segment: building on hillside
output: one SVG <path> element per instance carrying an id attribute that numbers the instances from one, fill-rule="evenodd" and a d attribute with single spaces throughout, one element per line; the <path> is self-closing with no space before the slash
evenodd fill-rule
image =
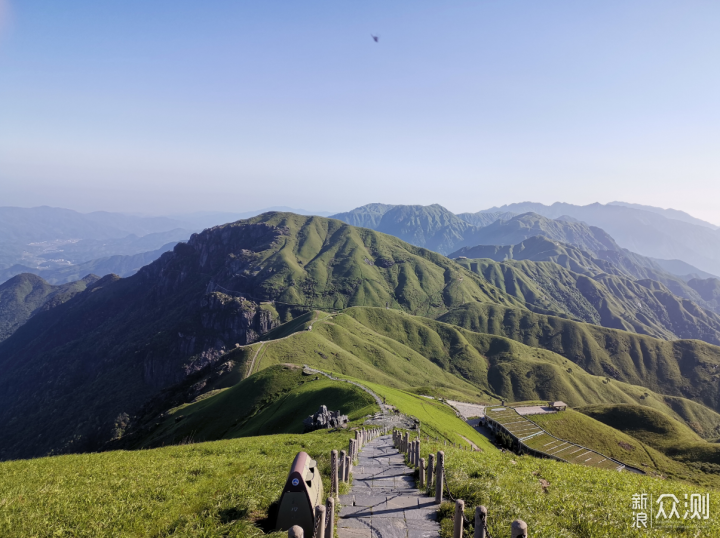
<path id="1" fill-rule="evenodd" d="M 557 411 L 565 411 L 567 408 L 567 404 L 561 401 L 555 401 L 553 402 L 549 402 L 549 407 L 551 407 Z"/>

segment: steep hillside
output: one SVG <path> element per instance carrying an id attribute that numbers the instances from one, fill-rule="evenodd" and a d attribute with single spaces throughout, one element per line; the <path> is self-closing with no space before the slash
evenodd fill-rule
<path id="1" fill-rule="evenodd" d="M 585 402 L 643 403 L 686 422 L 696 421 L 709 437 L 720 424 L 720 415 L 704 406 L 680 397 L 664 396 L 641 386 L 628 384 L 603 375 L 592 375 L 560 354 L 489 334 L 483 334 L 426 318 L 410 316 L 394 310 L 355 307 L 337 315 L 314 322 L 312 331 L 302 331 L 289 338 L 265 343 L 256 355 L 258 344 L 231 352 L 224 357 L 243 372 L 251 362 L 255 372 L 274 365 L 300 361 L 311 366 L 398 389 L 429 388 L 450 398 L 468 401 L 496 401 L 501 398 L 513 401 L 560 399 L 572 405 L 581 405 Z M 675 359 L 671 356 L 662 358 L 658 367 L 667 370 Z M 677 392 L 685 388 L 668 382 L 666 386 Z M 718 353 L 711 359 L 720 362 L 720 348 L 708 347 Z M 668 343 L 644 337 L 660 346 Z M 717 391 L 716 384 L 709 383 L 708 391 Z M 642 376 L 643 371 L 634 371 L 634 380 Z M 579 328 L 587 325 L 574 323 Z"/>
<path id="2" fill-rule="evenodd" d="M 473 238 L 479 229 L 477 225 L 472 224 L 454 214 L 445 208 L 437 204 L 427 206 L 413 205 L 394 205 L 371 204 L 354 209 L 349 212 L 333 216 L 352 225 L 367 227 L 399 238 L 411 244 L 432 250 L 442 254 L 447 254 L 462 246 L 475 243 Z M 486 216 L 484 220 L 492 220 Z"/>
<path id="3" fill-rule="evenodd" d="M 460 246 L 468 243 L 476 232 L 477 228 L 469 224 L 438 204 L 427 206 L 395 206 L 385 212 L 375 230 L 395 236 L 411 244 L 426 248 L 444 254 L 451 252 Z"/>
<path id="4" fill-rule="evenodd" d="M 557 312 L 585 322 L 671 340 L 679 338 L 702 340 L 720 346 L 720 315 L 674 295 L 663 284 L 650 280 L 635 280 L 631 278 L 597 271 L 602 262 L 593 260 L 579 268 L 586 274 L 580 274 L 564 268 L 556 262 L 506 261 L 501 263 L 486 259 L 456 259 L 458 263 L 467 269 L 482 276 L 496 287 L 519 299 L 539 312 Z M 558 256 L 559 262 L 578 267 L 578 259 L 565 256 Z"/>
<path id="5" fill-rule="evenodd" d="M 685 424 L 674 419 L 659 411 L 642 406 L 626 405 L 595 405 L 577 408 L 579 411 L 600 422 L 627 434 L 652 447 L 668 456 L 688 464 L 694 469 L 715 475 L 720 474 L 720 445 L 703 440 L 698 434 Z"/>
<path id="6" fill-rule="evenodd" d="M 373 398 L 366 392 L 351 384 L 329 380 L 323 376 L 304 376 L 301 367 L 294 365 L 278 365 L 266 369 L 225 390 L 213 391 L 204 394 L 191 403 L 179 406 L 164 414 L 151 431 L 133 444 L 133 439 L 128 440 L 133 448 L 169 445 L 189 440 L 194 442 L 283 433 L 303 433 L 303 420 L 317 411 L 320 405 L 326 405 L 328 409 L 341 411 L 353 421 L 380 410 Z"/>
<path id="7" fill-rule="evenodd" d="M 315 307 L 335 309 L 356 305 L 387 306 L 434 317 L 466 301 L 481 300 L 516 305 L 520 303 L 441 255 L 403 243 L 399 239 L 369 230 L 351 227 L 337 220 L 282 213 L 269 213 L 248 220 L 209 229 L 180 244 L 132 277 L 123 279 L 113 276 L 105 277 L 68 302 L 32 318 L 0 346 L 0 428 L 6 431 L 0 443 L 0 458 L 16 455 L 42 455 L 51 450 L 84 450 L 105 442 L 120 414 L 132 414 L 161 391 L 217 360 L 220 355 L 237 345 L 252 343 L 272 328 Z M 29 424 L 44 425 L 31 441 L 22 430 Z M 11 445 L 22 452 L 7 452 Z"/>
<path id="8" fill-rule="evenodd" d="M 535 348 L 549 350 L 561 355 L 593 375 L 604 377 L 607 382 L 621 381 L 649 389 L 665 395 L 666 402 L 689 423 L 695 420 L 692 415 L 705 409 L 700 406 L 692 411 L 673 397 L 683 397 L 700 403 L 710 409 L 720 410 L 720 390 L 717 383 L 720 378 L 720 348 L 697 340 L 665 341 L 631 333 L 505 307 L 497 305 L 475 303 L 466 305 L 441 316 L 438 320 L 481 333 L 501 335 Z M 705 437 L 712 437 L 715 433 L 702 430 Z"/>
<path id="9" fill-rule="evenodd" d="M 98 277 L 86 273 L 86 277 L 62 286 L 54 286 L 37 276 L 30 274 L 20 274 L 0 285 L 0 343 L 7 338 L 36 313 L 42 309 L 58 305 L 70 299 L 76 294 L 81 292 L 96 281 Z"/>
<path id="10" fill-rule="evenodd" d="M 688 281 L 687 285 L 698 293 L 703 300 L 714 308 L 716 309 L 720 308 L 720 280 L 714 278 L 706 279 L 699 279 L 695 278 Z"/>

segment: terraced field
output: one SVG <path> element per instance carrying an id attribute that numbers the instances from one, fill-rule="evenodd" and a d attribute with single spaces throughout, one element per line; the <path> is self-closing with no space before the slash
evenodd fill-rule
<path id="1" fill-rule="evenodd" d="M 515 409 L 508 407 L 494 407 L 486 409 L 486 414 L 492 427 L 500 428 L 508 433 L 519 442 L 522 448 L 530 453 L 568 462 L 594 467 L 613 470 L 623 470 L 625 465 L 602 454 L 582 446 L 556 438 L 527 418 L 518 414 Z"/>

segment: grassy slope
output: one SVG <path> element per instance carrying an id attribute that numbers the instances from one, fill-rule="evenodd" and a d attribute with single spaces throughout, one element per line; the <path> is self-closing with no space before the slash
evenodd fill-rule
<path id="1" fill-rule="evenodd" d="M 607 425 L 580 412 L 571 410 L 562 413 L 543 415 L 538 415 L 527 417 L 557 437 L 594 449 L 605 455 L 643 470 L 652 475 L 659 474 L 668 477 L 690 481 L 712 487 L 720 487 L 720 476 L 704 473 L 693 467 L 673 459 L 653 445 L 648 445 L 637 438 Z M 682 426 L 678 421 L 673 422 Z M 693 432 L 685 427 L 691 433 Z"/>
<path id="2" fill-rule="evenodd" d="M 427 387 L 442 392 L 445 397 L 470 401 L 496 401 L 501 398 L 513 401 L 561 399 L 574 406 L 602 403 L 642 404 L 694 425 L 705 432 L 713 432 L 720 424 L 720 415 L 694 402 L 677 397 L 670 398 L 641 387 L 590 374 L 556 353 L 524 345 L 507 338 L 473 332 L 432 320 L 382 308 L 364 308 L 356 307 L 314 324 L 313 330 L 300 332 L 289 338 L 265 343 L 255 362 L 255 372 L 276 364 L 300 362 L 325 370 L 408 391 Z M 226 357 L 239 365 L 251 355 L 246 348 L 229 353 Z"/>
<path id="3" fill-rule="evenodd" d="M 711 409 L 720 410 L 720 348 L 697 340 L 664 341 L 641 335 L 574 322 L 557 317 L 534 314 L 524 310 L 507 308 L 497 305 L 474 303 L 454 310 L 438 319 L 481 333 L 502 335 L 537 349 L 545 349 L 561 355 L 590 373 L 607 378 L 646 387 L 651 391 L 673 396 L 664 403 L 670 406 L 689 423 L 695 420 L 691 415 L 695 413 L 705 413 L 698 407 L 691 411 L 684 400 L 682 404 L 673 398 L 680 397 L 699 402 Z M 707 430 L 707 423 L 701 425 L 703 436 L 710 437 L 716 435 L 713 428 Z"/>
<path id="4" fill-rule="evenodd" d="M 458 443 L 467 446 L 467 442 L 463 437 L 470 440 L 477 446 L 484 450 L 495 450 L 494 446 L 482 435 L 457 416 L 451 408 L 439 402 L 417 395 L 373 383 L 363 383 L 404 414 L 408 415 L 420 420 L 422 435 L 427 435 L 434 438 L 445 439 L 452 443 Z"/>
<path id="5" fill-rule="evenodd" d="M 487 397 L 481 390 L 429 360 L 422 354 L 422 350 L 417 350 L 384 336 L 345 313 L 337 315 L 328 320 L 315 323 L 312 331 L 304 331 L 282 340 L 266 342 L 255 361 L 254 371 L 259 371 L 273 365 L 287 363 L 298 363 L 307 364 L 329 372 L 339 373 L 356 378 L 375 382 L 388 386 L 405 389 L 421 385 L 440 386 L 452 394 L 469 398 Z M 248 360 L 249 352 L 242 348 L 225 356 L 238 364 Z M 418 318 L 404 315 L 392 310 L 378 309 L 388 313 L 391 318 L 407 319 L 411 323 Z M 442 341 L 438 341 L 438 353 L 442 348 Z"/>
<path id="6" fill-rule="evenodd" d="M 0 463 L 1 536 L 10 538 L 32 536 L 108 537 L 113 536 L 198 537 L 248 537 L 264 535 L 253 523 L 266 517 L 271 504 L 280 494 L 292 457 L 302 449 L 318 460 L 326 489 L 330 449 L 345 448 L 349 434 L 320 432 L 302 436 L 278 435 L 220 441 L 139 451 L 77 455 Z M 632 493 L 674 493 L 681 498 L 684 493 L 705 493 L 702 487 L 625 473 L 612 472 L 487 450 L 482 453 L 462 451 L 436 443 L 421 443 L 422 456 L 444 449 L 449 485 L 453 494 L 465 500 L 469 512 L 479 503 L 489 507 L 489 528 L 493 536 L 507 536 L 511 520 L 520 517 L 529 523 L 533 537 L 581 536 L 585 538 L 612 538 L 632 536 L 630 501 Z M 720 532 L 719 520 L 711 510 L 711 519 L 672 534 L 656 530 L 641 535 L 670 536 L 711 536 Z M 544 494 L 538 479 L 543 478 L 551 484 Z M 442 526 L 447 532 L 448 520 Z"/>
<path id="7" fill-rule="evenodd" d="M 122 451 L 13 461 L 0 463 L 0 536 L 11 538 L 65 536 L 94 538 L 123 536 L 184 537 L 248 537 L 265 535 L 254 523 L 266 517 L 270 504 L 279 498 L 292 460 L 299 450 L 306 451 L 319 462 L 325 490 L 329 488 L 329 455 L 331 450 L 345 448 L 351 435 L 345 432 L 333 433 L 323 431 L 305 435 L 276 435 L 128 452 Z M 287 533 L 277 533 L 272 536 L 282 537 Z"/>
<path id="8" fill-rule="evenodd" d="M 705 441 L 686 425 L 654 410 L 638 406 L 620 405 L 596 405 L 578 408 L 581 412 L 597 420 L 629 435 L 673 458 L 684 462 L 709 463 L 718 467 L 708 466 L 716 473 L 720 472 L 720 445 Z"/>
<path id="9" fill-rule="evenodd" d="M 519 517 L 528 523 L 530 535 L 536 538 L 574 537 L 591 538 L 622 538 L 639 536 L 680 537 L 715 536 L 720 530 L 720 520 L 711 511 L 710 520 L 687 522 L 687 527 L 645 530 L 638 532 L 631 528 L 633 512 L 630 508 L 633 493 L 651 493 L 655 499 L 662 493 L 673 493 L 682 500 L 684 494 L 709 492 L 712 500 L 716 494 L 716 490 L 672 480 L 662 480 L 642 475 L 604 470 L 494 451 L 479 454 L 460 450 L 433 443 L 424 443 L 421 447 L 422 458 L 441 449 L 445 452 L 448 484 L 453 495 L 464 500 L 468 516 L 472 522 L 475 505 L 485 505 L 488 509 L 488 527 L 492 536 L 508 537 L 511 522 Z M 447 503 L 443 505 L 442 536 L 448 538 L 452 535 L 452 505 Z M 550 483 L 546 493 L 542 490 L 540 478 Z"/>
<path id="10" fill-rule="evenodd" d="M 369 394 L 350 384 L 332 381 L 322 376 L 316 380 L 314 376 L 304 376 L 301 369 L 293 366 L 274 366 L 258 373 L 230 388 L 213 393 L 197 402 L 180 406 L 170 411 L 152 431 L 150 435 L 143 438 L 137 447 L 147 447 L 178 443 L 185 439 L 196 441 L 214 440 L 281 433 L 303 433 L 302 421 L 308 416 L 316 412 L 321 404 L 332 410 L 340 410 L 353 421 L 378 410 L 377 405 Z"/>

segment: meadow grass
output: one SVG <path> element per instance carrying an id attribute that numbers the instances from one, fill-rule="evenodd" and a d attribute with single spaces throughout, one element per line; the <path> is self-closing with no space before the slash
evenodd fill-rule
<path id="1" fill-rule="evenodd" d="M 396 389 L 389 388 L 375 383 L 361 382 L 385 399 L 387 403 L 393 405 L 402 413 L 417 418 L 421 424 L 421 435 L 446 440 L 452 443 L 458 443 L 468 447 L 467 439 L 471 441 L 478 447 L 484 450 L 496 450 L 494 446 L 482 435 L 455 414 L 454 410 L 438 401 Z"/>
<path id="2" fill-rule="evenodd" d="M 530 536 L 537 538 L 618 538 L 641 536 L 674 537 L 703 537 L 716 536 L 720 531 L 720 520 L 717 513 L 718 490 L 705 488 L 674 480 L 664 480 L 626 472 L 611 471 L 496 451 L 470 452 L 430 442 L 421 444 L 421 456 L 427 458 L 429 454 L 441 450 L 445 451 L 448 486 L 454 497 L 465 500 L 467 518 L 473 521 L 475 506 L 482 505 L 488 507 L 488 529 L 494 538 L 509 538 L 511 521 L 520 518 L 528 523 Z M 684 514 L 683 502 L 685 494 L 710 494 L 710 520 L 681 520 L 681 528 L 657 527 L 645 530 L 633 529 L 632 494 L 652 493 L 654 500 L 664 493 L 674 494 L 681 500 L 680 517 Z M 452 537 L 452 506 L 445 505 L 441 513 L 442 538 Z M 657 513 L 657 504 L 651 508 Z M 544 488 L 541 479 L 548 483 Z M 468 530 L 465 536 L 473 536 Z"/>
<path id="3" fill-rule="evenodd" d="M 278 435 L 228 440 L 129 452 L 122 451 L 0 462 L 0 536 L 9 538 L 150 536 L 155 537 L 250 537 L 265 535 L 261 526 L 272 503 L 278 500 L 294 456 L 300 451 L 305 451 L 318 461 L 325 489 L 329 491 L 329 457 L 331 449 L 345 449 L 351 433 L 320 431 L 304 435 Z M 287 533 L 269 533 L 279 538 Z"/>
<path id="4" fill-rule="evenodd" d="M 186 439 L 191 439 L 195 442 L 286 433 L 303 433 L 303 419 L 317 411 L 320 405 L 326 405 L 330 410 L 339 411 L 348 416 L 351 423 L 363 420 L 366 415 L 375 413 L 379 409 L 373 398 L 364 391 L 350 384 L 330 380 L 323 376 L 307 376 L 302 374 L 302 368 L 294 365 L 277 365 L 265 369 L 231 387 L 189 404 L 184 404 L 169 411 L 147 435 L 143 436 L 130 446 L 134 448 L 146 448 L 179 443 Z"/>

